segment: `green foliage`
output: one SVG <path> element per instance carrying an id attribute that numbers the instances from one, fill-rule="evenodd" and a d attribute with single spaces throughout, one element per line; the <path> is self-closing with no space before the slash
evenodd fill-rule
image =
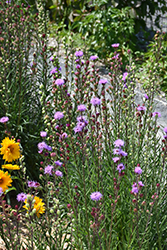
<path id="1" fill-rule="evenodd" d="M 101 58 L 108 57 L 113 50 L 111 44 L 118 42 L 122 45 L 124 43 L 128 44 L 130 47 L 133 46 L 133 42 L 131 41 L 131 37 L 133 33 L 134 29 L 134 21 L 132 17 L 131 19 L 130 12 L 130 8 L 128 7 L 120 10 L 115 8 L 109 7 L 105 8 L 105 7 L 100 8 L 100 5 L 99 8 L 86 15 L 82 15 L 82 20 L 78 22 L 76 18 L 73 26 L 74 30 L 76 27 L 82 35 L 87 41 L 87 45 L 89 43 L 90 49 L 93 53 L 97 53 Z"/>
<path id="2" fill-rule="evenodd" d="M 139 32 L 141 25 L 144 29 L 146 25 L 146 24 L 144 19 L 147 17 L 151 19 L 152 21 L 153 15 L 157 12 L 159 12 L 159 15 L 156 16 L 155 22 L 154 22 L 156 26 L 160 28 L 159 24 L 159 20 L 162 14 L 166 13 L 167 9 L 166 1 L 164 0 L 158 0 L 160 1 L 152 0 L 147 0 L 149 1 L 141 0 L 142 1 L 134 0 L 135 1 L 129 0 L 125 1 L 119 0 L 112 0 L 112 2 L 115 7 L 120 9 L 128 6 L 131 8 L 131 12 L 132 12 L 135 18 L 136 27 L 135 32 L 135 33 Z"/>
<path id="3" fill-rule="evenodd" d="M 142 73 L 142 80 L 146 81 L 145 82 L 145 86 L 149 85 L 148 84 L 147 75 L 149 74 L 148 69 L 149 66 L 150 68 L 152 64 L 155 65 L 156 69 L 156 73 L 154 71 L 154 74 L 156 74 L 156 78 L 157 83 L 162 91 L 165 92 L 165 93 L 167 97 L 167 62 L 166 64 L 167 58 L 166 56 L 167 52 L 167 37 L 165 33 L 161 33 L 157 32 L 154 37 L 154 40 L 150 43 L 148 47 L 148 51 L 144 54 L 144 58 L 143 59 L 144 61 L 141 67 L 143 69 L 141 75 Z"/>

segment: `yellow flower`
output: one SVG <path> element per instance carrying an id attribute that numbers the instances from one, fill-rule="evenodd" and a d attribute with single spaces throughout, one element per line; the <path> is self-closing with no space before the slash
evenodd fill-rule
<path id="1" fill-rule="evenodd" d="M 21 154 L 20 156 L 20 150 L 19 143 L 16 143 L 14 138 L 14 140 L 10 140 L 9 137 L 7 137 L 2 141 L 1 145 L 3 146 L 0 149 L 0 154 L 3 154 L 3 159 L 9 162 L 13 162 L 12 161 L 17 159 L 20 158 Z"/>
<path id="2" fill-rule="evenodd" d="M 36 196 L 32 197 L 34 198 L 35 202 L 33 205 L 33 208 L 31 209 L 36 209 L 36 213 L 37 217 L 38 217 L 45 212 L 45 205 L 44 207 L 45 204 L 41 201 L 43 200 Z M 28 210 L 31 210 L 29 209 L 31 208 L 26 206 L 27 202 L 28 204 L 27 200 L 26 198 L 25 203 L 25 205 L 22 207 Z"/>
<path id="3" fill-rule="evenodd" d="M 9 186 L 12 186 L 11 183 L 12 182 L 11 175 L 8 174 L 8 172 L 3 172 L 5 171 L 0 170 L 0 186 L 2 189 L 4 193 L 6 189 L 7 190 Z"/>
<path id="4" fill-rule="evenodd" d="M 4 168 L 10 170 L 18 170 L 21 168 L 17 165 L 8 164 L 2 165 L 3 170 Z"/>

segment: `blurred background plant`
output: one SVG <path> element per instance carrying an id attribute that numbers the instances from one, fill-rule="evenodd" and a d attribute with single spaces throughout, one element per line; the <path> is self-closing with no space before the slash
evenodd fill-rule
<path id="1" fill-rule="evenodd" d="M 45 9 L 49 11 L 51 36 L 54 36 L 56 30 L 59 30 L 59 36 L 63 37 L 65 36 L 69 37 L 69 32 L 73 31 L 76 34 L 78 47 L 83 45 L 83 38 L 89 52 L 97 52 L 100 58 L 107 62 L 106 58 L 114 51 L 111 45 L 114 42 L 119 42 L 126 47 L 131 48 L 133 55 L 137 59 L 136 63 L 141 63 L 144 57 L 143 57 L 142 53 L 147 51 L 147 47 L 154 36 L 157 29 L 161 30 L 162 26 L 162 16 L 167 12 L 166 0 L 155 1 L 157 0 L 149 1 L 141 0 L 143 1 L 130 1 L 132 0 L 123 1 L 115 0 L 117 1 L 101 0 L 96 1 L 84 0 L 80 1 L 72 0 L 45 0 L 44 3 Z M 23 2 L 31 5 L 34 13 L 37 11 L 35 0 L 18 0 L 18 2 Z M 127 59 L 122 50 L 121 53 L 124 55 L 123 59 Z"/>
<path id="2" fill-rule="evenodd" d="M 130 48 L 136 60 L 136 62 L 141 68 L 141 64 L 148 59 L 148 54 L 144 55 L 145 52 L 152 53 L 149 49 L 149 44 L 153 41 L 157 28 L 161 33 L 162 27 L 162 16 L 164 16 L 167 10 L 166 2 L 165 0 L 155 1 L 157 0 L 149 1 L 130 1 L 132 0 L 122 1 L 117 0 L 115 1 L 104 0 L 92 1 L 85 0 L 81 1 L 66 1 L 59 0 L 53 1 L 53 5 L 49 7 L 50 9 L 50 14 L 52 22 L 51 32 L 53 35 L 56 28 L 60 31 L 59 35 L 63 37 L 65 36 L 69 37 L 69 32 L 73 31 L 76 35 L 76 40 L 73 42 L 79 47 L 86 47 L 89 54 L 96 53 L 103 61 L 107 66 L 108 59 L 113 52 L 112 43 L 119 42 L 122 46 L 122 50 L 118 52 L 122 55 L 123 64 L 124 66 L 127 62 L 126 48 Z M 161 85 L 163 91 L 167 89 L 165 82 Z"/>
<path id="3" fill-rule="evenodd" d="M 144 61 L 142 65 L 141 66 L 142 70 L 140 72 L 141 81 L 144 82 L 146 87 L 148 83 L 147 75 L 148 77 L 148 69 L 146 66 L 146 65 L 151 66 L 151 64 L 157 65 L 156 66 L 156 70 L 157 84 L 159 84 L 161 90 L 167 94 L 167 65 L 166 61 L 167 49 L 167 37 L 166 33 L 164 33 L 156 32 L 156 33 L 153 40 L 148 46 L 147 52 L 144 55 Z"/>
<path id="4" fill-rule="evenodd" d="M 162 14 L 166 13 L 167 9 L 166 2 L 163 0 L 157 2 L 156 0 L 152 1 L 133 1 L 129 0 L 125 1 L 114 1 L 104 0 L 92 1 L 84 0 L 79 2 L 74 0 L 70 1 L 54 0 L 52 6 L 50 7 L 52 15 L 53 21 L 60 23 L 63 19 L 67 29 L 72 25 L 73 31 L 82 32 L 85 36 L 85 31 L 88 30 L 90 36 L 97 33 L 97 38 L 100 34 L 98 41 L 104 40 L 104 36 L 102 35 L 106 35 L 106 32 L 109 37 L 105 38 L 109 40 L 111 37 L 110 33 L 112 29 L 109 27 L 111 25 L 114 30 L 112 33 L 112 37 L 114 34 L 114 38 L 119 36 L 119 32 L 126 31 L 127 40 L 131 33 L 131 27 L 133 27 L 133 36 L 130 37 L 130 42 L 133 49 L 134 50 L 140 49 L 145 50 L 145 47 L 154 34 L 153 30 L 153 26 L 161 29 L 160 25 L 160 19 Z M 147 27 L 147 22 L 148 18 L 152 24 L 150 28 Z M 128 31 L 129 22 L 130 22 L 130 26 L 129 30 L 130 32 L 128 35 Z M 123 31 L 119 28 L 116 26 L 121 26 L 123 29 Z M 93 25 L 93 21 L 95 21 L 98 23 Z M 115 26 L 110 24 L 114 22 Z M 106 48 L 110 51 L 111 48 Z M 92 25 L 93 29 L 91 30 Z M 128 16 L 130 19 L 129 21 Z M 122 20 L 124 23 L 123 25 Z"/>
<path id="5" fill-rule="evenodd" d="M 128 7 L 120 10 L 109 6 L 105 6 L 102 4 L 89 14 L 85 15 L 83 19 L 79 21 L 76 19 L 72 27 L 77 28 L 87 42 L 85 43 L 89 44 L 89 48 L 92 53 L 97 53 L 100 58 L 107 59 L 114 50 L 110 45 L 116 42 L 121 44 L 126 43 L 130 47 L 134 46 L 131 37 L 134 32 L 134 21 L 132 17 L 131 19 L 130 12 L 130 8 Z"/>

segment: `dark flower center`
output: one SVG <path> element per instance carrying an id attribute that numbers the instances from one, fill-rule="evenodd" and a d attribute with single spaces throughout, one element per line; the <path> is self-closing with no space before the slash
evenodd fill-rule
<path id="1" fill-rule="evenodd" d="M 12 154 L 14 150 L 14 147 L 11 145 L 7 147 L 9 148 L 7 149 L 9 149 Z"/>
<path id="2" fill-rule="evenodd" d="M 0 184 L 4 183 L 3 182 L 3 180 L 0 176 Z"/>

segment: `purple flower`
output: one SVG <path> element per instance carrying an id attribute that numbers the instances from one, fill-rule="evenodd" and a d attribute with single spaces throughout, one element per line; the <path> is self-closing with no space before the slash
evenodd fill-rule
<path id="1" fill-rule="evenodd" d="M 11 0 L 9 0 L 5 2 L 8 4 L 11 3 Z"/>
<path id="2" fill-rule="evenodd" d="M 87 122 L 88 124 L 88 121 L 87 121 L 85 116 L 79 116 L 78 118 L 77 116 L 77 121 L 80 122 Z"/>
<path id="3" fill-rule="evenodd" d="M 57 120 L 59 120 L 63 118 L 64 116 L 65 115 L 61 112 L 59 111 L 55 113 L 54 118 Z"/>
<path id="4" fill-rule="evenodd" d="M 78 127 L 83 129 L 85 127 L 85 123 L 83 122 L 78 122 L 77 124 L 77 128 Z"/>
<path id="5" fill-rule="evenodd" d="M 97 191 L 98 192 L 93 192 L 90 196 L 91 200 L 96 201 L 97 201 L 101 200 L 102 196 L 102 194 L 101 193 Z"/>
<path id="6" fill-rule="evenodd" d="M 166 141 L 167 139 L 167 134 L 163 136 Z"/>
<path id="7" fill-rule="evenodd" d="M 106 84 L 108 82 L 107 79 L 100 79 L 99 82 L 99 84 Z"/>
<path id="8" fill-rule="evenodd" d="M 85 122 L 78 122 L 76 127 L 74 129 L 75 133 L 80 132 L 81 132 L 86 125 Z"/>
<path id="9" fill-rule="evenodd" d="M 59 127 L 59 125 L 57 125 L 56 124 L 55 129 L 58 129 Z"/>
<path id="10" fill-rule="evenodd" d="M 62 166 L 63 163 L 58 160 L 58 161 L 53 162 L 58 166 Z"/>
<path id="11" fill-rule="evenodd" d="M 139 192 L 138 187 L 137 186 L 133 186 L 132 184 L 132 191 L 130 192 L 134 193 L 134 194 Z"/>
<path id="12" fill-rule="evenodd" d="M 117 170 L 119 171 L 120 174 L 122 170 L 125 169 L 125 165 L 124 167 L 123 163 L 121 163 L 117 166 Z"/>
<path id="13" fill-rule="evenodd" d="M 62 135 L 61 134 L 62 138 L 67 138 L 68 136 L 66 132 L 65 131 Z"/>
<path id="14" fill-rule="evenodd" d="M 30 64 L 31 67 L 33 67 L 34 62 L 33 60 Z"/>
<path id="15" fill-rule="evenodd" d="M 142 169 L 139 167 L 135 167 L 134 173 L 135 172 L 137 174 L 142 174 Z"/>
<path id="16" fill-rule="evenodd" d="M 111 45 L 113 48 L 118 48 L 119 47 L 119 43 L 116 43 Z"/>
<path id="17" fill-rule="evenodd" d="M 135 181 L 132 186 L 133 187 L 137 187 L 137 183 Z"/>
<path id="18" fill-rule="evenodd" d="M 54 56 L 51 56 L 49 60 L 52 61 L 54 60 Z"/>
<path id="19" fill-rule="evenodd" d="M 124 146 L 124 141 L 120 139 L 117 139 L 114 143 L 115 147 L 120 147 Z"/>
<path id="20" fill-rule="evenodd" d="M 27 197 L 28 196 L 24 193 L 21 193 L 17 195 L 17 201 L 19 202 L 21 202 L 19 201 L 24 202 Z"/>
<path id="21" fill-rule="evenodd" d="M 126 152 L 122 150 L 120 150 L 119 155 L 124 156 L 122 157 L 126 157 L 128 155 L 127 152 Z"/>
<path id="22" fill-rule="evenodd" d="M 40 151 L 47 148 L 47 144 L 45 142 L 41 142 L 39 143 L 38 144 L 38 148 Z"/>
<path id="23" fill-rule="evenodd" d="M 126 81 L 127 75 L 128 77 L 128 72 L 124 72 L 123 75 L 122 80 L 125 81 Z"/>
<path id="24" fill-rule="evenodd" d="M 153 117 L 158 116 L 156 117 L 161 117 L 161 113 L 159 112 L 153 112 L 152 115 Z"/>
<path id="25" fill-rule="evenodd" d="M 167 135 L 167 127 L 166 128 L 165 126 L 164 131 Z"/>
<path id="26" fill-rule="evenodd" d="M 80 69 L 81 67 L 78 63 L 76 66 L 77 69 Z"/>
<path id="27" fill-rule="evenodd" d="M 56 85 L 59 86 L 63 85 L 65 83 L 63 79 L 57 79 L 55 82 Z"/>
<path id="28" fill-rule="evenodd" d="M 116 55 L 111 58 L 113 59 L 118 59 L 119 55 L 119 53 L 117 54 Z"/>
<path id="29" fill-rule="evenodd" d="M 95 105 L 93 106 L 100 105 L 101 104 L 101 100 L 99 98 L 95 97 L 93 98 L 92 98 L 90 102 L 91 102 L 91 104 Z"/>
<path id="30" fill-rule="evenodd" d="M 94 55 L 92 55 L 91 57 L 90 55 L 90 60 L 94 61 L 94 60 L 98 59 L 98 56 Z"/>
<path id="31" fill-rule="evenodd" d="M 28 181 L 28 187 L 34 187 L 34 188 L 39 186 L 39 183 L 35 181 Z"/>
<path id="32" fill-rule="evenodd" d="M 34 188 L 36 188 L 40 186 L 41 185 L 37 182 L 34 183 Z"/>
<path id="33" fill-rule="evenodd" d="M 146 107 L 144 106 L 138 106 L 137 109 L 139 111 L 145 111 L 146 109 Z"/>
<path id="34" fill-rule="evenodd" d="M 121 149 L 119 148 L 115 148 L 113 149 L 113 153 L 114 155 L 118 154 L 119 156 Z"/>
<path id="35" fill-rule="evenodd" d="M 149 98 L 147 94 L 144 94 L 144 96 L 146 99 L 150 99 Z"/>
<path id="36" fill-rule="evenodd" d="M 1 118 L 0 119 L 1 124 L 2 123 L 6 123 L 9 119 L 8 117 L 3 117 Z"/>
<path id="37" fill-rule="evenodd" d="M 49 166 L 45 167 L 44 174 L 47 174 L 52 175 L 52 169 L 55 168 L 51 165 L 47 165 Z"/>
<path id="38" fill-rule="evenodd" d="M 61 66 L 58 70 L 57 67 L 56 67 L 50 71 L 50 74 L 54 74 L 59 72 L 57 71 L 61 71 Z"/>
<path id="39" fill-rule="evenodd" d="M 138 181 L 138 185 L 141 187 L 143 187 L 145 185 L 141 182 L 143 181 Z"/>
<path id="40" fill-rule="evenodd" d="M 58 170 L 55 172 L 56 176 L 61 177 L 63 177 L 63 173 L 60 171 Z"/>
<path id="41" fill-rule="evenodd" d="M 121 149 L 119 148 L 114 148 L 113 150 L 113 154 L 116 155 L 116 154 L 121 156 L 126 157 L 127 155 L 127 153 Z"/>
<path id="42" fill-rule="evenodd" d="M 84 124 L 84 125 L 85 127 L 88 123 L 87 119 L 86 121 L 86 116 L 80 116 L 78 117 L 77 118 L 77 123 L 80 127 L 80 123 L 85 123 Z M 83 124 L 82 124 L 82 125 L 83 125 Z"/>
<path id="43" fill-rule="evenodd" d="M 38 144 L 38 148 L 40 151 L 46 148 L 47 144 L 45 142 L 41 142 L 39 143 Z"/>
<path id="44" fill-rule="evenodd" d="M 86 106 L 82 104 L 77 107 L 78 111 L 82 112 L 86 110 Z"/>
<path id="45" fill-rule="evenodd" d="M 67 133 L 65 131 L 60 137 L 59 139 L 64 139 L 68 137 Z"/>
<path id="46" fill-rule="evenodd" d="M 74 130 L 75 134 L 81 132 L 82 130 L 82 128 L 77 126 L 73 128 L 75 129 Z"/>
<path id="47" fill-rule="evenodd" d="M 46 149 L 47 145 L 44 141 L 43 142 L 39 142 L 38 145 L 38 149 L 41 150 Z"/>
<path id="48" fill-rule="evenodd" d="M 77 133 L 82 131 L 84 127 L 88 124 L 88 121 L 87 121 L 85 116 L 81 116 L 77 117 L 77 122 L 78 120 L 77 125 L 74 129 L 74 132 Z"/>
<path id="49" fill-rule="evenodd" d="M 75 54 L 75 56 L 80 57 L 84 56 L 83 55 L 83 52 L 81 51 L 76 51 Z"/>
<path id="50" fill-rule="evenodd" d="M 47 144 L 45 149 L 49 151 L 52 151 L 52 147 L 48 145 Z"/>
<path id="51" fill-rule="evenodd" d="M 57 68 L 56 66 L 55 68 L 50 71 L 50 74 L 53 74 L 58 73 Z"/>
<path id="52" fill-rule="evenodd" d="M 41 137 L 46 137 L 47 136 L 47 132 L 43 131 L 41 131 L 40 134 Z"/>
<path id="53" fill-rule="evenodd" d="M 45 149 L 49 151 L 53 150 L 52 149 L 52 147 L 48 146 L 44 141 L 39 143 L 38 144 L 39 153 L 43 153 L 41 152 Z"/>
<path id="54" fill-rule="evenodd" d="M 111 159 L 115 162 L 113 163 L 117 163 L 120 159 L 119 157 L 115 157 Z"/>

